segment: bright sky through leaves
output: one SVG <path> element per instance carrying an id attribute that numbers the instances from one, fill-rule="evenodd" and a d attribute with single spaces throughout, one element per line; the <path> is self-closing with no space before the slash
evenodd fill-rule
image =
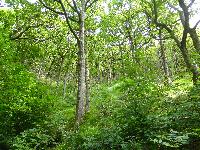
<path id="1" fill-rule="evenodd" d="M 195 2 L 192 7 L 192 9 L 196 11 L 196 14 L 195 15 L 191 17 L 190 23 L 192 27 L 200 20 L 200 16 L 199 18 L 200 14 L 200 0 L 195 0 Z M 107 2 L 104 2 L 103 4 L 105 13 L 108 14 L 109 12 L 107 4 Z M 38 0 L 26 0 L 32 3 L 34 3 Z M 1 5 L 3 5 L 5 2 L 5 0 L 0 0 Z"/>

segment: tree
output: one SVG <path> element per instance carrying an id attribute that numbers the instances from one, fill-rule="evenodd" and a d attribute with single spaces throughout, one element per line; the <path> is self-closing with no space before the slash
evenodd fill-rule
<path id="1" fill-rule="evenodd" d="M 149 4 L 151 8 L 152 14 L 152 16 L 146 9 L 145 12 L 146 14 L 149 19 L 158 27 L 162 29 L 165 29 L 173 40 L 174 40 L 177 46 L 180 50 L 186 66 L 187 68 L 193 75 L 192 79 L 194 84 L 196 84 L 198 79 L 199 74 L 198 69 L 196 66 L 196 64 L 192 64 L 191 59 L 190 59 L 187 47 L 187 37 L 188 33 L 192 33 L 193 34 L 196 27 L 192 29 L 189 26 L 189 14 L 190 16 L 188 9 L 192 5 L 194 1 L 192 1 L 187 7 L 186 5 L 184 1 L 185 0 L 179 0 L 178 2 L 183 11 L 183 13 L 181 13 L 181 19 L 183 27 L 182 36 L 180 41 L 178 37 L 177 37 L 174 30 L 167 24 L 163 22 L 159 19 L 157 18 L 160 18 L 158 11 L 159 10 L 158 8 L 161 4 L 160 2 L 153 0 L 152 1 L 152 8 L 150 2 Z M 184 20 L 182 19 L 183 17 L 184 19 Z M 197 47 L 196 45 L 195 47 Z"/>
<path id="2" fill-rule="evenodd" d="M 86 10 L 92 6 L 96 1 L 97 0 L 89 1 L 91 0 L 86 1 L 84 0 L 78 1 L 72 0 L 72 2 L 67 1 L 67 6 L 71 8 L 76 15 L 71 17 L 71 13 L 66 10 L 66 8 L 65 3 L 61 0 L 57 0 L 53 3 L 57 3 L 60 4 L 60 9 L 63 11 L 59 12 L 55 9 L 56 8 L 51 7 L 46 4 L 41 0 L 39 0 L 44 7 L 49 10 L 60 15 L 64 15 L 66 22 L 66 23 L 69 28 L 69 29 L 74 36 L 77 42 L 78 49 L 78 63 L 77 67 L 78 77 L 78 90 L 77 97 L 76 116 L 76 123 L 78 124 L 82 121 L 85 111 L 85 104 L 87 92 L 85 91 L 87 90 L 86 79 L 87 74 L 86 69 L 86 61 L 85 40 L 85 18 Z M 78 25 L 78 36 L 75 30 L 72 26 L 71 23 L 72 21 L 77 23 Z M 75 20 L 74 17 L 77 17 Z"/>

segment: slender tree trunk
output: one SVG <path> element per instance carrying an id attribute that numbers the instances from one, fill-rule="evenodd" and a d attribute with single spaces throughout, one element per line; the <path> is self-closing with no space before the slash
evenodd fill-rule
<path id="1" fill-rule="evenodd" d="M 53 65 L 54 65 L 55 61 L 55 56 L 53 56 L 53 60 L 51 62 L 50 66 L 46 75 L 46 77 L 47 79 L 50 75 L 51 70 Z"/>
<path id="2" fill-rule="evenodd" d="M 63 83 L 63 98 L 64 100 L 66 96 L 66 92 L 67 80 L 67 73 L 65 73 L 65 75 Z"/>
<path id="3" fill-rule="evenodd" d="M 112 65 L 110 60 L 109 64 L 108 73 L 108 78 L 107 76 L 108 80 L 109 84 L 112 80 Z"/>
<path id="4" fill-rule="evenodd" d="M 125 73 L 124 74 L 125 70 L 124 72 L 125 68 L 124 65 L 125 67 L 124 63 L 123 52 L 123 50 L 120 44 L 119 45 L 119 51 L 120 55 L 119 53 L 121 62 L 120 65 L 121 63 L 121 69 L 120 76 L 122 74 L 124 77 Z"/>
<path id="5" fill-rule="evenodd" d="M 116 75 L 115 68 L 115 62 L 116 64 L 115 60 L 113 50 L 111 53 L 111 64 L 110 62 L 111 70 L 111 81 L 115 79 Z"/>
<path id="6" fill-rule="evenodd" d="M 57 88 L 59 88 L 60 80 L 61 73 L 64 61 L 64 57 L 61 57 L 61 63 L 59 67 L 57 79 L 56 83 L 57 81 Z"/>
<path id="7" fill-rule="evenodd" d="M 159 40 L 160 46 L 161 60 L 161 64 L 165 75 L 163 76 L 165 76 L 165 80 L 164 83 L 167 84 L 165 83 L 170 84 L 171 83 L 170 74 L 169 75 L 169 70 L 166 57 L 165 53 L 165 49 L 163 44 L 162 35 L 161 28 L 159 31 Z"/>
<path id="8" fill-rule="evenodd" d="M 128 37 L 130 46 L 130 50 L 132 58 L 132 62 L 134 62 L 135 57 L 135 53 L 134 48 L 133 39 L 131 35 L 130 31 L 128 31 Z"/>
<path id="9" fill-rule="evenodd" d="M 41 59 L 40 64 L 38 72 L 38 76 L 40 80 L 41 76 L 42 78 L 44 65 L 45 64 L 44 60 L 42 60 Z"/>
<path id="10" fill-rule="evenodd" d="M 175 49 L 173 48 L 171 52 L 172 53 L 171 56 L 172 54 L 172 59 L 174 64 L 173 65 L 173 70 L 172 74 L 174 74 L 178 73 L 179 69 L 178 71 L 179 62 L 178 59 L 178 55 Z"/>
<path id="11" fill-rule="evenodd" d="M 82 121 L 84 114 L 85 107 L 86 89 L 86 85 L 85 80 L 86 82 L 85 73 L 85 62 L 86 58 L 85 51 L 85 41 L 84 43 L 85 37 L 85 5 L 85 1 L 83 0 L 81 2 L 81 11 L 80 26 L 79 37 L 78 46 L 79 50 L 78 55 L 78 90 L 77 97 L 76 114 L 76 124 L 78 124 Z"/>

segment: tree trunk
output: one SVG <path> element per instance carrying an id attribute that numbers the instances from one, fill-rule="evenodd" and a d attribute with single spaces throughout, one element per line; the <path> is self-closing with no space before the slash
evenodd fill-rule
<path id="1" fill-rule="evenodd" d="M 132 58 L 132 62 L 134 62 L 135 56 L 135 50 L 134 52 L 135 49 L 134 48 L 133 39 L 131 35 L 130 31 L 128 31 L 128 38 L 130 46 L 130 50 Z"/>
<path id="2" fill-rule="evenodd" d="M 85 110 L 84 106 L 86 95 L 86 85 L 85 80 L 86 82 L 85 73 L 85 62 L 86 58 L 85 51 L 85 44 L 84 39 L 85 41 L 85 34 L 84 36 L 85 30 L 85 2 L 86 1 L 82 0 L 81 3 L 80 27 L 79 34 L 78 46 L 79 50 L 78 55 L 78 90 L 77 97 L 76 114 L 76 124 L 78 124 L 82 121 L 84 114 Z"/>
<path id="3" fill-rule="evenodd" d="M 89 79 L 89 71 L 88 62 L 86 58 L 86 65 L 85 74 L 85 78 L 86 82 L 85 80 L 86 84 L 86 98 L 85 109 L 85 113 L 89 112 L 90 103 L 89 90 L 90 92 L 89 86 L 90 88 Z"/>
<path id="4" fill-rule="evenodd" d="M 184 59 L 184 61 L 186 65 L 186 66 L 188 69 L 193 75 L 192 80 L 193 80 L 193 84 L 196 85 L 198 80 L 199 73 L 198 71 L 198 67 L 195 67 L 197 66 L 192 64 L 188 55 L 188 51 L 186 47 L 186 42 L 188 31 L 185 29 L 184 28 L 183 35 L 180 47 L 179 47 L 181 51 L 182 55 Z"/>
<path id="5" fill-rule="evenodd" d="M 171 53 L 171 54 L 173 62 L 172 77 L 175 73 L 176 75 L 179 71 L 179 66 L 178 68 L 179 64 L 178 55 L 175 49 L 173 47 Z"/>
<path id="6" fill-rule="evenodd" d="M 121 62 L 121 64 L 120 62 L 121 66 L 120 70 L 121 68 L 120 73 L 120 77 L 121 75 L 121 73 L 123 77 L 125 75 L 124 71 L 125 73 L 125 69 L 124 65 L 125 67 L 124 63 L 123 52 L 123 50 L 120 44 L 119 45 L 119 51 L 120 55 L 119 53 Z"/>
<path id="7" fill-rule="evenodd" d="M 42 60 L 41 59 L 39 68 L 38 73 L 38 78 L 41 79 L 43 72 L 42 70 L 44 66 L 44 61 Z"/>
<path id="8" fill-rule="evenodd" d="M 63 98 L 64 100 L 66 96 L 66 92 L 67 80 L 67 73 L 65 73 L 65 75 L 63 83 Z"/>
<path id="9" fill-rule="evenodd" d="M 195 48 L 199 55 L 200 53 L 200 41 L 197 33 L 195 28 L 192 29 L 191 30 L 190 28 L 189 33 L 193 42 L 193 44 Z"/>
<path id="10" fill-rule="evenodd" d="M 57 79 L 56 83 L 57 81 L 57 89 L 59 89 L 60 79 L 62 69 L 64 61 L 64 57 L 61 57 L 61 63 L 59 67 Z"/>
<path id="11" fill-rule="evenodd" d="M 195 32 L 191 32 L 191 30 L 189 26 L 189 19 L 190 14 L 188 9 L 189 9 L 184 2 L 184 0 L 179 0 L 179 5 L 182 9 L 183 10 L 181 13 L 181 18 L 180 18 L 182 22 L 183 28 L 184 28 L 182 36 L 182 40 L 180 42 L 179 40 L 176 36 L 173 30 L 165 24 L 160 22 L 158 22 L 158 14 L 157 9 L 158 9 L 157 5 L 156 0 L 153 0 L 153 12 L 154 18 L 152 18 L 154 23 L 155 23 L 157 27 L 163 28 L 169 33 L 172 39 L 174 39 L 175 43 L 176 43 L 180 50 L 187 68 L 193 75 L 192 79 L 194 84 L 196 84 L 198 80 L 199 72 L 198 73 L 198 68 L 196 65 L 192 65 L 191 61 L 189 57 L 186 45 L 187 41 L 187 35 L 188 33 L 192 35 L 191 38 L 196 39 Z M 198 47 L 197 41 L 195 40 L 193 40 L 197 43 L 193 43 L 194 45 L 194 47 Z M 146 11 L 147 17 L 148 17 L 152 16 L 147 12 Z M 194 34 L 191 34 L 192 33 Z"/>
<path id="12" fill-rule="evenodd" d="M 169 71 L 169 70 L 166 58 L 165 51 L 162 38 L 162 33 L 160 28 L 159 33 L 159 39 L 160 47 L 161 59 L 161 63 L 164 73 L 165 79 L 164 83 L 166 84 L 170 84 L 171 82 Z"/>
<path id="13" fill-rule="evenodd" d="M 200 41 L 197 33 L 195 28 L 192 29 L 191 30 L 190 28 L 189 33 L 193 42 L 193 46 L 195 47 L 196 51 L 196 53 L 197 51 L 199 55 L 200 53 Z M 198 80 L 199 77 L 198 66 L 197 64 L 193 64 L 192 67 L 193 76 L 193 80 L 194 84 L 196 84 Z"/>
<path id="14" fill-rule="evenodd" d="M 46 80 L 49 76 L 50 77 L 51 70 L 53 65 L 54 65 L 55 61 L 55 56 L 53 56 L 53 61 L 52 59 L 49 69 L 48 67 L 48 71 L 46 75 Z"/>

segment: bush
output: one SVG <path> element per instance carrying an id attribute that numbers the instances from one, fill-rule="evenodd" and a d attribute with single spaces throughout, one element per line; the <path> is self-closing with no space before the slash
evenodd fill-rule
<path id="1" fill-rule="evenodd" d="M 1 119 L 0 126 L 0 133 L 1 131 L 0 139 L 0 143 L 4 142 L 8 143 L 13 137 L 18 136 L 22 133 L 26 132 L 25 131 L 33 128 L 40 124 L 41 124 L 45 121 L 47 116 L 51 113 L 51 111 L 53 104 L 52 99 L 53 101 L 53 96 L 47 94 L 47 87 L 38 82 L 33 74 L 28 72 L 21 64 L 10 63 L 0 71 L 1 84 L 0 97 L 0 121 Z"/>
<path id="2" fill-rule="evenodd" d="M 23 132 L 19 135 L 15 137 L 12 143 L 12 147 L 13 149 L 28 150 L 32 150 L 39 149 L 37 150 L 47 149 L 52 143 L 53 145 L 54 139 L 46 133 L 45 133 L 46 131 L 40 129 L 32 128 L 34 129 L 30 129 Z"/>

